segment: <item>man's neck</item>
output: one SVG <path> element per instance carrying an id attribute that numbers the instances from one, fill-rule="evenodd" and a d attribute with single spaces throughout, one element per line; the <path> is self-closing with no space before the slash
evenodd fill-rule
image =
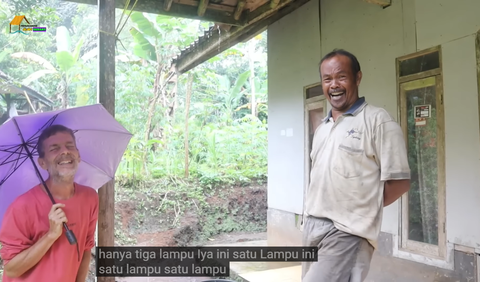
<path id="1" fill-rule="evenodd" d="M 74 185 L 74 179 L 72 178 L 64 179 L 66 178 L 50 178 L 45 181 L 49 190 L 53 197 L 61 200 L 65 200 L 71 198 L 74 194 L 75 190 Z"/>
<path id="2" fill-rule="evenodd" d="M 339 111 L 332 109 L 332 114 L 331 112 L 333 120 L 336 121 L 338 117 L 342 115 L 344 112 Z"/>
<path id="3" fill-rule="evenodd" d="M 358 101 L 360 98 L 357 93 L 357 95 L 356 100 L 349 106 L 344 110 L 343 111 L 337 110 L 332 108 L 331 113 L 331 115 L 334 121 L 336 121 L 338 117 L 339 117 L 350 110 Z"/>

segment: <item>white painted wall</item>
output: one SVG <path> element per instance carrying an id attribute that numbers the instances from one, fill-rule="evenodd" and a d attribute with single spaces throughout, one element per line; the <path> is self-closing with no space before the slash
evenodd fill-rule
<path id="1" fill-rule="evenodd" d="M 303 175 L 304 162 L 303 105 L 302 91 L 304 86 L 318 81 L 318 63 L 323 55 L 335 48 L 343 48 L 355 54 L 359 60 L 364 74 L 359 92 L 371 103 L 384 108 L 397 118 L 397 104 L 395 58 L 441 44 L 442 49 L 445 113 L 446 151 L 446 176 L 447 238 L 448 242 L 480 249 L 480 220 L 476 219 L 480 211 L 480 151 L 478 94 L 475 64 L 474 35 L 480 28 L 480 0 L 394 0 L 392 6 L 385 9 L 361 0 L 327 0 L 323 1 L 313 1 L 269 27 L 269 207 L 291 212 L 301 213 L 304 182 Z M 382 231 L 398 235 L 399 217 L 398 202 L 385 209 Z M 281 129 L 293 128 L 293 137 L 280 136 Z M 320 21 L 317 17 L 320 2 Z M 322 26 L 319 32 L 319 20 Z"/>
<path id="2" fill-rule="evenodd" d="M 480 28 L 480 0 L 417 0 L 415 5 L 417 40 L 419 50 L 441 45 L 442 49 L 445 116 L 446 152 L 446 203 L 447 219 L 446 234 L 448 242 L 476 248 L 480 248 L 480 220 L 476 217 L 480 212 L 480 153 L 478 95 L 476 71 L 475 44 L 475 34 Z"/>
<path id="3" fill-rule="evenodd" d="M 478 104 L 478 96 L 476 72 L 475 41 L 475 34 L 445 43 L 442 47 L 444 91 L 446 150 L 446 177 L 447 240 L 452 243 L 473 247 L 480 248 L 480 219 L 475 216 L 480 214 L 480 150 Z"/>
<path id="4" fill-rule="evenodd" d="M 445 44 L 451 41 L 460 39 L 460 38 L 474 34 L 480 29 L 480 1 L 476 0 L 415 0 L 415 14 L 418 50 L 429 48 L 436 45 Z"/>
<path id="5" fill-rule="evenodd" d="M 318 1 L 311 1 L 299 9 L 270 26 L 268 30 L 268 42 L 269 56 L 268 60 L 269 82 L 269 137 L 268 160 L 269 164 L 268 171 L 268 207 L 281 210 L 301 214 L 303 207 L 304 166 L 304 112 L 303 87 L 313 83 L 319 82 L 318 65 L 320 58 L 320 41 L 318 11 Z M 292 130 L 293 136 L 281 135 L 281 130 Z"/>
<path id="6" fill-rule="evenodd" d="M 414 52 L 414 32 L 404 34 L 404 28 L 401 2 L 396 1 L 387 9 L 383 9 L 379 6 L 356 0 L 337 0 L 333 1 L 321 1 L 321 32 L 322 56 L 336 48 L 343 48 L 353 53 L 358 59 L 362 69 L 363 77 L 360 86 L 360 95 L 366 97 L 367 102 L 386 109 L 392 116 L 397 117 L 396 71 L 395 58 L 409 52 Z M 398 201 L 385 209 L 382 227 L 382 231 L 394 234 L 398 234 Z M 408 47 L 403 43 L 404 38 L 413 45 Z"/>

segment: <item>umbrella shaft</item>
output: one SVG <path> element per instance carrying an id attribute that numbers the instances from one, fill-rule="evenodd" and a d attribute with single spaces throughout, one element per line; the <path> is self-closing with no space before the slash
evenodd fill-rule
<path id="1" fill-rule="evenodd" d="M 41 175 L 41 174 L 33 159 L 33 156 L 25 142 L 23 135 L 21 131 L 15 118 L 13 118 L 13 120 L 16 126 L 18 132 L 22 141 L 22 145 L 26 151 L 28 157 L 31 161 L 34 168 L 37 174 L 37 176 L 41 181 L 47 193 L 53 204 L 56 204 L 55 200 L 50 192 L 46 183 Z M 68 227 L 66 223 L 62 223 L 66 231 L 66 235 L 70 244 L 74 244 L 77 243 L 76 238 L 74 234 Z"/>

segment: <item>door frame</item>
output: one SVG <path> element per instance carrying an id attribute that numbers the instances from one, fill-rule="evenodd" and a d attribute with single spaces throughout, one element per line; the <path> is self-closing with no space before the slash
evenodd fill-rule
<path id="1" fill-rule="evenodd" d="M 402 217 L 401 226 L 401 240 L 400 244 L 401 248 L 410 252 L 438 259 L 445 259 L 446 255 L 446 217 L 445 194 L 446 190 L 445 175 L 445 142 L 443 92 L 443 85 L 441 75 L 437 74 L 407 81 L 400 84 L 400 99 L 401 117 L 400 122 L 407 147 L 408 145 L 406 95 L 406 91 L 424 87 L 435 86 L 437 130 L 437 140 L 436 144 L 437 150 L 437 207 L 438 239 L 438 244 L 436 245 L 410 240 L 408 237 L 409 227 L 408 192 L 402 195 L 401 208 Z"/>
<path id="2" fill-rule="evenodd" d="M 311 110 L 323 108 L 326 116 L 327 110 L 327 99 L 323 94 L 319 96 L 312 97 L 307 99 L 307 91 L 312 88 L 321 86 L 321 82 L 311 84 L 304 87 L 303 91 L 304 103 L 304 175 L 303 212 L 305 209 L 305 205 L 306 193 L 308 189 L 310 181 L 310 171 L 311 167 L 310 152 L 310 140 L 309 111 Z"/>
<path id="3" fill-rule="evenodd" d="M 399 200 L 398 209 L 398 233 L 394 234 L 393 247 L 393 256 L 445 269 L 454 270 L 453 244 L 446 240 L 447 227 L 446 216 L 446 191 L 445 150 L 445 134 L 444 127 L 438 133 L 443 132 L 442 146 L 437 143 L 437 148 L 442 147 L 443 151 L 438 156 L 438 162 L 443 159 L 442 164 L 438 173 L 442 178 L 438 183 L 441 187 L 438 198 L 438 203 L 440 208 L 438 216 L 439 222 L 445 222 L 445 238 L 442 243 L 440 236 L 438 244 L 443 250 L 439 255 L 430 255 L 429 252 L 423 252 L 410 248 L 402 248 L 403 232 L 403 220 L 405 217 L 404 213 L 408 210 L 406 199 L 408 199 L 408 194 L 403 195 Z M 404 131 L 404 122 L 402 122 L 402 115 L 404 111 L 401 100 L 401 93 L 400 84 L 407 82 L 432 76 L 435 76 L 437 80 L 437 95 L 441 95 L 439 102 L 441 109 L 436 109 L 442 111 L 442 114 L 437 121 L 437 128 L 439 123 L 445 125 L 444 105 L 443 100 L 443 72 L 442 51 L 441 46 L 436 46 L 431 48 L 425 49 L 403 56 L 395 58 L 396 69 L 397 119 Z M 400 75 L 400 65 L 403 61 L 411 59 L 434 52 L 438 52 L 438 57 L 439 63 L 437 68 L 432 69 L 425 71 L 420 71 L 413 74 L 405 75 Z"/>

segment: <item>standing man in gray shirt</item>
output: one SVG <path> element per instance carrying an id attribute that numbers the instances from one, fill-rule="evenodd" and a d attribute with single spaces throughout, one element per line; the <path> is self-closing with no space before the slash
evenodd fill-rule
<path id="1" fill-rule="evenodd" d="M 359 63 L 354 55 L 344 50 L 334 50 L 325 56 L 320 63 L 320 73 L 323 91 L 333 108 L 315 131 L 311 154 L 312 163 L 311 180 L 306 196 L 305 215 L 303 242 L 305 246 L 319 246 L 318 262 L 303 262 L 302 273 L 303 282 L 361 282 L 366 278 L 381 226 L 384 207 L 390 205 L 410 189 L 410 173 L 404 136 L 400 127 L 386 110 L 368 104 L 364 97 L 359 97 L 358 90 L 362 77 Z"/>

